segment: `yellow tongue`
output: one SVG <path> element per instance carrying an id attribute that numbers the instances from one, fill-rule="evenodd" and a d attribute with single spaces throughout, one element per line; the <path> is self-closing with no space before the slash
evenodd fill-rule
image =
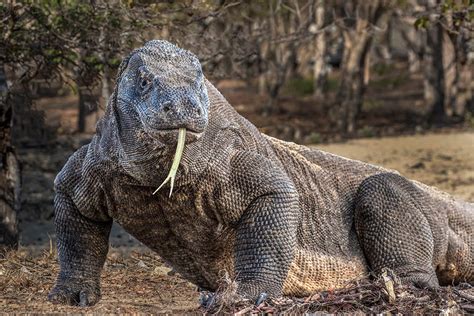
<path id="1" fill-rule="evenodd" d="M 153 192 L 153 195 L 159 191 L 166 183 L 170 182 L 170 192 L 169 197 L 171 197 L 173 191 L 174 183 L 175 178 L 178 167 L 179 166 L 185 144 L 186 130 L 185 128 L 179 128 L 177 148 L 176 149 L 175 155 L 172 164 L 171 168 L 168 175 L 161 185 Z"/>

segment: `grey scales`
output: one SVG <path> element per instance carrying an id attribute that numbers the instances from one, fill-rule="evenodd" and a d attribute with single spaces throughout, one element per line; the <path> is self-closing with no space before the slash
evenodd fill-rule
<path id="1" fill-rule="evenodd" d="M 236 296 L 254 299 L 264 292 L 273 298 L 283 295 L 304 296 L 317 291 L 340 287 L 371 272 L 379 273 L 385 268 L 392 269 L 402 281 L 433 289 L 443 285 L 462 282 L 474 284 L 474 204 L 459 200 L 434 188 L 405 178 L 394 171 L 273 138 L 260 133 L 255 126 L 238 114 L 213 85 L 204 77 L 199 60 L 194 54 L 165 41 L 153 40 L 132 52 L 121 64 L 113 94 L 92 140 L 71 156 L 55 180 L 55 223 L 60 271 L 56 284 L 49 294 L 49 300 L 55 303 L 88 306 L 100 300 L 100 276 L 108 250 L 108 238 L 113 220 L 159 255 L 185 278 L 206 290 L 215 291 L 224 272 L 237 282 Z M 175 178 L 153 194 L 166 179 L 172 163 L 178 161 Z M 180 156 L 177 149 L 178 130 L 185 131 Z M 170 187 L 174 182 L 174 189 L 170 197 Z"/>

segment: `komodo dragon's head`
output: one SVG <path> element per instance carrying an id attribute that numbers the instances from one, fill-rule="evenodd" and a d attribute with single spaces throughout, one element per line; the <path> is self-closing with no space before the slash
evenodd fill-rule
<path id="1" fill-rule="evenodd" d="M 193 143 L 201 137 L 208 125 L 209 105 L 209 99 L 205 81 L 200 62 L 195 55 L 168 42 L 159 40 L 148 41 L 143 47 L 133 51 L 122 63 L 120 67 L 111 110 L 114 114 L 119 137 L 119 150 L 123 167 L 136 177 L 147 175 L 152 176 L 172 159 L 168 154 L 176 148 L 174 159 L 168 176 L 162 184 L 170 182 L 172 192 L 174 180 L 182 156 L 185 143 Z M 149 161 L 154 158 L 155 167 L 139 165 L 144 161 Z"/>
<path id="2" fill-rule="evenodd" d="M 117 104 L 121 113 L 129 113 L 131 117 L 138 115 L 143 131 L 157 141 L 166 143 L 177 140 L 177 132 L 179 128 L 186 128 L 188 142 L 197 139 L 207 126 L 208 120 L 209 100 L 205 84 L 205 80 L 199 60 L 195 55 L 168 42 L 159 40 L 148 41 L 143 47 L 132 52 L 124 61 L 119 72 L 119 77 L 117 99 Z M 123 122 L 128 117 L 124 115 L 119 119 Z"/>

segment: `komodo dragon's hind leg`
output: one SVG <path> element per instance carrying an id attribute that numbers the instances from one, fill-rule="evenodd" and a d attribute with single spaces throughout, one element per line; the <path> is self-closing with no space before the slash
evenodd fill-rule
<path id="1" fill-rule="evenodd" d="M 402 281 L 409 282 L 423 288 L 437 288 L 439 284 L 433 262 L 437 252 L 442 251 L 442 245 L 448 242 L 443 240 L 442 224 L 434 222 L 440 218 L 429 218 L 425 215 L 436 217 L 429 198 L 409 181 L 396 174 L 385 173 L 372 176 L 363 181 L 359 188 L 355 208 L 355 225 L 360 243 L 371 269 L 379 274 L 383 268 L 391 268 Z"/>

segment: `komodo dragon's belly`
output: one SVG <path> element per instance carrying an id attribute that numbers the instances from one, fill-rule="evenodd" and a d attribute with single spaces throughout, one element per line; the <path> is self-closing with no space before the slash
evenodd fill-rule
<path id="1" fill-rule="evenodd" d="M 359 279 L 367 274 L 367 269 L 364 258 L 358 257 L 346 257 L 329 255 L 312 250 L 307 250 L 300 248 L 296 250 L 295 255 L 284 284 L 283 291 L 284 295 L 297 296 L 307 296 L 319 291 L 340 288 L 346 285 L 351 281 Z"/>
<path id="2" fill-rule="evenodd" d="M 325 191 L 321 184 L 330 179 L 321 171 L 316 177 L 319 181 L 309 179 L 296 183 L 299 195 L 300 218 L 297 233 L 297 248 L 284 285 L 283 294 L 301 296 L 305 296 L 318 291 L 339 288 L 345 286 L 351 281 L 359 279 L 367 274 L 367 264 L 358 240 L 353 221 L 352 201 L 350 197 L 341 197 L 335 192 Z M 317 194 L 323 191 L 325 194 Z"/>

